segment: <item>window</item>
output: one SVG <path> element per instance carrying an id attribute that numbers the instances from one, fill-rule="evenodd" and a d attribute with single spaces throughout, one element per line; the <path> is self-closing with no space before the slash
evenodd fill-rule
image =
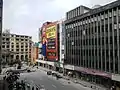
<path id="1" fill-rule="evenodd" d="M 109 23 L 112 23 L 112 18 L 109 18 Z"/>
<path id="2" fill-rule="evenodd" d="M 9 41 L 9 38 L 6 38 L 6 41 Z"/>
<path id="3" fill-rule="evenodd" d="M 106 12 L 105 17 L 106 18 L 108 18 L 108 14 Z"/>
<path id="4" fill-rule="evenodd" d="M 106 37 L 106 44 L 108 44 L 108 37 Z"/>
<path id="5" fill-rule="evenodd" d="M 3 45 L 2 48 L 5 48 L 5 45 Z"/>
<path id="6" fill-rule="evenodd" d="M 112 35 L 110 38 L 110 44 L 113 44 Z"/>
<path id="7" fill-rule="evenodd" d="M 25 39 L 25 41 L 28 41 L 28 39 Z"/>
<path id="8" fill-rule="evenodd" d="M 62 50 L 62 54 L 64 54 L 64 50 Z"/>
<path id="9" fill-rule="evenodd" d="M 120 23 L 120 15 L 118 18 L 118 22 Z"/>
<path id="10" fill-rule="evenodd" d="M 14 35 L 11 35 L 11 37 L 14 37 Z"/>
<path id="11" fill-rule="evenodd" d="M 19 51 L 19 49 L 16 49 L 16 51 Z"/>
<path id="12" fill-rule="evenodd" d="M 21 39 L 21 41 L 24 41 L 24 39 Z"/>
<path id="13" fill-rule="evenodd" d="M 9 45 L 7 45 L 7 48 L 9 48 Z"/>
<path id="14" fill-rule="evenodd" d="M 119 14 L 120 17 L 120 8 L 118 12 Z"/>
<path id="15" fill-rule="evenodd" d="M 114 16 L 116 16 L 116 12 L 117 13 L 115 9 L 114 11 Z"/>
<path id="16" fill-rule="evenodd" d="M 106 24 L 105 27 L 105 31 L 108 32 L 108 24 Z"/>
<path id="17" fill-rule="evenodd" d="M 105 19 L 105 24 L 108 24 L 108 19 Z"/>
<path id="18" fill-rule="evenodd" d="M 15 46 L 18 48 L 19 48 L 19 45 Z"/>
<path id="19" fill-rule="evenodd" d="M 114 25 L 114 29 L 117 29 L 117 25 L 115 23 Z"/>
<path id="20" fill-rule="evenodd" d="M 117 19 L 115 15 L 114 17 L 114 24 L 118 23 L 117 22 Z"/>
<path id="21" fill-rule="evenodd" d="M 14 45 L 12 45 L 12 48 L 14 48 Z"/>
<path id="22" fill-rule="evenodd" d="M 109 17 L 112 17 L 112 12 L 109 12 Z"/>
<path id="23" fill-rule="evenodd" d="M 112 24 L 109 25 L 110 31 L 111 33 L 112 31 Z"/>

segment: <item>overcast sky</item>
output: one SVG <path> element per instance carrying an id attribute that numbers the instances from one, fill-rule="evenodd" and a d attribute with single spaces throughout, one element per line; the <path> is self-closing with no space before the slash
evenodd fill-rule
<path id="1" fill-rule="evenodd" d="M 65 12 L 74 8 L 80 5 L 84 5 L 88 7 L 92 7 L 96 4 L 98 4 L 103 5 L 113 1 L 116 1 L 114 0 L 4 0 L 3 5 L 4 5 L 3 10 L 4 10 L 3 17 L 3 28 L 6 29 L 10 29 L 12 33 L 21 34 L 29 35 L 32 36 L 34 41 L 37 41 L 38 39 L 38 28 L 41 27 L 42 23 L 46 22 L 47 21 L 53 21 L 58 20 L 65 17 Z"/>

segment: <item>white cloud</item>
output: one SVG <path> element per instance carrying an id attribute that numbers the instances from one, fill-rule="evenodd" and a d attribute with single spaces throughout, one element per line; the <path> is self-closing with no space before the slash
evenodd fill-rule
<path id="1" fill-rule="evenodd" d="M 25 4 L 17 8 L 14 12 L 14 17 L 17 18 L 18 18 L 23 15 L 29 15 L 29 8 L 27 4 Z"/>

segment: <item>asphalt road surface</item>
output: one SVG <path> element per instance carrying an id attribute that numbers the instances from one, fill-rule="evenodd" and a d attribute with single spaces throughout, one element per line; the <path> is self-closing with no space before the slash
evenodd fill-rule
<path id="1" fill-rule="evenodd" d="M 56 78 L 52 76 L 48 76 L 45 71 L 39 70 L 39 71 L 28 73 L 22 73 L 21 75 L 21 79 L 26 79 L 28 81 L 32 82 L 34 84 L 43 86 L 45 89 L 46 90 L 92 90 L 90 88 L 84 87 L 82 85 L 74 83 L 73 82 L 62 79 L 60 79 L 56 80 Z M 71 83 L 68 83 L 69 82 Z"/>

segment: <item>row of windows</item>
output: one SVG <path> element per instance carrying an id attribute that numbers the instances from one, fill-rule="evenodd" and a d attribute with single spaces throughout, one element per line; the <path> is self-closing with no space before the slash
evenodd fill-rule
<path id="1" fill-rule="evenodd" d="M 67 29 L 68 28 L 72 28 L 76 26 L 85 25 L 91 23 L 96 23 L 96 22 L 100 23 L 101 20 L 101 24 L 104 24 L 104 20 L 106 25 L 108 22 L 108 17 L 106 18 L 105 18 L 101 15 L 102 16 L 98 16 L 94 17 L 96 16 L 88 18 L 81 20 L 79 20 L 74 23 L 72 23 L 68 25 L 66 24 L 65 28 Z M 120 14 L 117 15 L 119 15 L 118 17 L 117 16 L 109 17 L 109 24 L 110 23 L 114 23 L 112 21 L 112 17 L 115 24 L 117 23 L 117 17 L 118 18 L 118 22 L 120 22 L 120 17 Z M 120 13 L 120 11 L 119 9 L 119 13 Z M 103 18 L 102 19 L 102 17 L 103 17 Z"/>
<path id="2" fill-rule="evenodd" d="M 89 11 L 89 9 L 85 9 L 84 6 L 79 6 L 81 7 L 78 7 L 68 12 L 67 13 L 66 17 L 68 18 L 66 19 L 71 19 L 72 18 L 80 15 Z M 84 10 L 81 10 L 82 9 Z"/>
<path id="3" fill-rule="evenodd" d="M 21 49 L 21 51 L 28 51 L 28 49 Z M 16 51 L 20 51 L 20 49 L 16 49 Z"/>
<path id="4" fill-rule="evenodd" d="M 73 42 L 74 42 L 74 46 L 87 45 L 99 45 L 97 46 L 101 45 L 114 44 L 115 45 L 120 44 L 120 39 L 119 41 L 120 37 L 119 35 L 119 37 L 115 36 L 114 37 L 110 36 L 111 37 L 101 37 L 89 39 L 90 38 L 86 39 L 84 37 L 82 40 L 82 38 L 71 40 L 67 39 L 66 44 L 70 45 L 71 47 L 72 43 Z M 114 41 L 113 42 L 113 40 L 114 40 Z"/>
<path id="5" fill-rule="evenodd" d="M 88 25 L 88 29 L 83 29 L 82 26 L 75 27 L 74 29 L 66 29 L 66 33 L 70 35 L 68 36 L 67 34 L 68 38 L 69 36 L 72 37 L 83 35 L 85 36 L 86 35 L 90 35 L 99 33 L 98 34 L 105 32 L 107 35 L 108 33 L 108 31 L 111 32 L 113 32 L 112 30 L 115 29 L 114 30 L 114 33 L 116 30 L 117 32 L 116 28 L 117 30 L 117 26 L 118 25 L 114 24 L 114 27 L 111 25 L 113 24 L 109 24 L 109 27 L 108 26 L 108 24 L 104 25 L 106 26 L 102 25 L 97 27 L 98 26 L 92 27 L 90 28 Z M 120 23 L 119 25 L 119 31 L 120 29 Z M 110 29 L 109 30 L 107 29 L 109 28 Z M 112 28 L 112 27 L 114 28 L 113 29 Z M 101 29 L 100 30 L 100 28 L 101 28 Z"/>
<path id="6" fill-rule="evenodd" d="M 74 55 L 87 56 L 105 56 L 105 54 L 107 58 L 109 56 L 113 57 L 113 54 L 115 57 L 119 57 L 117 56 L 120 55 L 119 51 L 120 53 L 120 49 L 110 49 L 112 50 L 108 49 L 104 50 L 106 49 L 69 49 L 68 51 L 67 49 L 68 56 L 70 54 Z M 109 53 L 110 53 L 110 54 L 109 55 Z M 119 53 L 119 54 L 118 55 L 118 53 Z"/>

